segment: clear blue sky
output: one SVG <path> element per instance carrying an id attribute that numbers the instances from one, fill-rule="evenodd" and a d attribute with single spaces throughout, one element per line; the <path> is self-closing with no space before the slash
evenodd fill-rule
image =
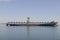
<path id="1" fill-rule="evenodd" d="M 29 17 L 30 17 L 32 21 L 50 21 L 55 20 L 56 21 L 60 21 L 60 0 L 0 0 L 0 23 L 5 22 L 12 21 L 16 20 L 14 21 L 24 21 L 25 20 L 26 22 L 26 18 Z"/>

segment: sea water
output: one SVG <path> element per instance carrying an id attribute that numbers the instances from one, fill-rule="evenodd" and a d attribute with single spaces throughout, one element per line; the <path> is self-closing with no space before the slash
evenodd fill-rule
<path id="1" fill-rule="evenodd" d="M 0 40 L 60 40 L 60 26 L 52 27 L 54 26 L 6 26 L 5 24 L 1 24 L 3 25 L 0 25 Z"/>

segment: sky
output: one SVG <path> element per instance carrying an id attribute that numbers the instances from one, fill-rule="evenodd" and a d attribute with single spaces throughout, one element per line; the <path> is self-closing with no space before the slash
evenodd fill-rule
<path id="1" fill-rule="evenodd" d="M 30 17 L 30 20 L 33 21 L 40 21 L 38 22 L 43 21 L 54 21 L 52 20 L 60 22 L 60 0 L 0 0 L 0 23 L 8 22 L 13 21 L 26 21 L 27 17 Z"/>

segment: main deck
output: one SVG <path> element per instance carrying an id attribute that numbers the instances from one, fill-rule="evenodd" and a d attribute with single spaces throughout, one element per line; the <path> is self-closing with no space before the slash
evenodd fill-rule
<path id="1" fill-rule="evenodd" d="M 12 26 L 54 26 L 58 23 L 56 22 L 28 22 L 30 23 L 24 22 L 9 22 L 5 25 L 9 26 L 7 25 Z"/>

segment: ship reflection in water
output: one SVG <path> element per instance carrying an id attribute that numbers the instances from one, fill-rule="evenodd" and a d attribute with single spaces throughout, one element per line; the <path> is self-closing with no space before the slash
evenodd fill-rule
<path id="1" fill-rule="evenodd" d="M 60 40 L 60 26 L 55 27 L 45 26 L 41 27 L 43 26 L 7 26 L 9 27 L 5 26 L 0 26 L 0 40 L 2 39 L 6 40 L 4 39 L 13 40 Z"/>
<path id="2" fill-rule="evenodd" d="M 10 31 L 8 36 L 10 39 L 23 40 L 54 40 L 57 39 L 55 40 L 59 39 L 60 35 L 58 34 L 60 33 L 57 29 L 56 27 L 44 27 L 40 26 L 42 27 L 36 26 L 38 27 L 31 26 L 23 27 L 25 26 L 18 28 L 20 27 L 17 27 L 13 28 L 15 27 L 7 27 L 9 28 L 8 31 Z M 17 29 L 16 30 L 16 28 L 17 28 Z M 10 35 L 10 36 L 9 37 L 9 35 Z"/>

